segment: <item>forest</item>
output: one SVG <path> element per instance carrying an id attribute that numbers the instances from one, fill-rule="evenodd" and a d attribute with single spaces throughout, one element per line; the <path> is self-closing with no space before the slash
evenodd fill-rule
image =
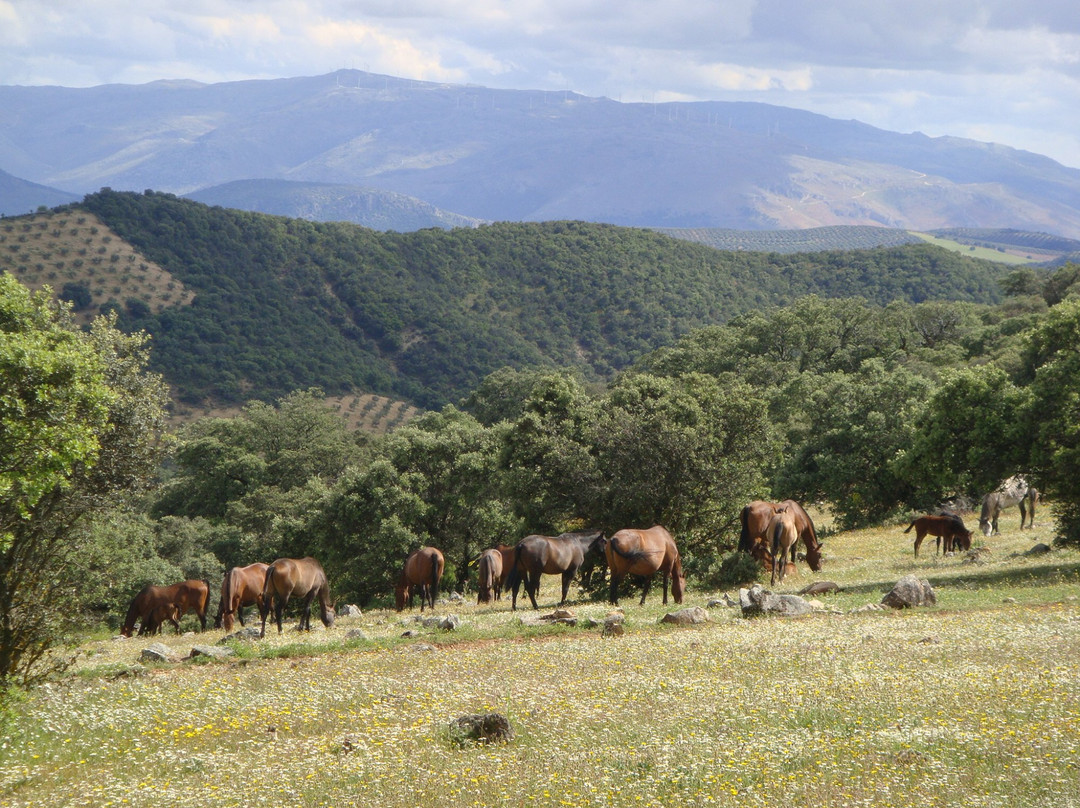
<path id="1" fill-rule="evenodd" d="M 1053 506 L 1062 543 L 1080 544 L 1080 430 L 1080 268 L 1001 270 L 992 266 L 940 280 L 970 284 L 967 294 L 992 301 L 911 300 L 884 290 L 900 288 L 918 273 L 894 271 L 886 250 L 877 265 L 842 257 L 733 256 L 731 266 L 784 268 L 761 283 L 788 275 L 789 303 L 758 303 L 720 323 L 697 328 L 672 322 L 624 335 L 598 319 L 595 332 L 626 353 L 586 368 L 497 354 L 498 367 L 480 377 L 481 363 L 444 389 L 462 394 L 382 436 L 353 430 L 324 404 L 326 389 L 303 385 L 265 401 L 254 394 L 237 417 L 200 419 L 175 432 L 165 428 L 170 392 L 154 356 L 172 327 L 152 334 L 129 330 L 114 309 L 83 330 L 45 293 L 30 293 L 9 275 L 0 275 L 1 451 L 8 460 L 0 484 L 0 678 L 28 682 L 46 675 L 63 659 L 49 650 L 95 625 L 117 626 L 131 597 L 145 584 L 195 578 L 218 582 L 230 566 L 312 554 L 323 562 L 340 602 L 387 603 L 401 559 L 416 545 L 437 545 L 447 554 L 447 581 L 462 587 L 479 550 L 529 534 L 663 524 L 678 538 L 691 588 L 709 586 L 747 572 L 735 551 L 739 511 L 749 499 L 790 497 L 829 508 L 841 528 L 880 523 L 977 497 L 1017 470 L 1028 474 Z M 449 305 L 449 289 L 490 282 L 478 268 L 472 281 L 448 245 L 457 242 L 539 257 L 538 244 L 479 240 L 473 230 L 381 242 L 371 234 L 355 236 L 369 256 L 427 254 L 436 289 L 430 307 Z M 860 272 L 881 298 L 795 294 L 825 265 L 837 277 Z M 562 235 L 545 248 L 608 237 L 615 229 L 558 223 L 538 228 Z M 183 254 L 196 295 L 190 309 L 200 309 L 199 271 L 212 272 L 206 235 Z M 285 241 L 326 227 L 251 216 L 279 227 L 281 241 L 261 240 L 257 248 L 278 255 Z M 219 278 L 218 316 L 259 265 L 236 260 L 234 293 Z M 569 273 L 552 281 L 552 298 L 572 301 L 587 278 Z M 613 284 L 632 264 L 619 250 L 604 261 L 596 248 Z M 677 309 L 684 304 L 660 281 L 647 299 Z M 306 277 L 314 300 L 326 276 L 298 273 L 284 287 Z M 945 261 L 936 252 L 916 248 L 905 261 Z M 551 261 L 545 273 L 522 276 L 520 291 L 556 272 Z M 378 336 L 388 344 L 408 329 L 404 320 Z M 716 306 L 724 295 L 702 292 L 692 306 Z M 335 305 L 349 298 L 349 279 L 342 274 Z M 210 356 L 228 362 L 227 339 Z M 642 248 L 666 242 L 643 232 Z M 510 237 L 534 229 L 504 226 Z M 154 195 L 166 211 L 177 201 Z"/>
<path id="2" fill-rule="evenodd" d="M 577 222 L 503 223 L 474 228 L 384 234 L 351 224 L 319 223 L 211 207 L 159 193 L 132 194 L 105 190 L 87 197 L 76 209 L 94 213 L 115 233 L 182 284 L 195 301 L 157 311 L 124 297 L 99 302 L 104 310 L 117 310 L 124 331 L 144 330 L 153 336 L 152 368 L 165 376 L 176 398 L 192 405 L 209 399 L 238 404 L 250 398 L 270 401 L 292 390 L 318 386 L 331 395 L 354 389 L 396 397 L 433 410 L 469 394 L 487 375 L 505 366 L 575 369 L 587 381 L 605 381 L 648 352 L 702 327 L 811 294 L 827 297 L 861 297 L 870 302 L 949 300 L 991 304 L 1000 302 L 1004 267 L 924 245 L 798 254 L 726 252 L 644 230 Z"/>

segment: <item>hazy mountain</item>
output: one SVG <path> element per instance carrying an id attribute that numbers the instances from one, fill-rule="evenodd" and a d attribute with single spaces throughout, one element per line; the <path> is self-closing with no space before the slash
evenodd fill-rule
<path id="1" fill-rule="evenodd" d="M 0 169 L 0 214 L 7 216 L 21 215 L 37 210 L 39 206 L 53 207 L 80 200 L 81 196 L 23 180 Z"/>
<path id="2" fill-rule="evenodd" d="M 788 108 L 748 103 L 631 104 L 561 92 L 502 90 L 407 81 L 352 70 L 323 76 L 207 85 L 187 81 L 77 88 L 0 86 L 0 166 L 19 177 L 81 195 L 102 187 L 187 194 L 233 181 L 257 178 L 364 186 L 405 194 L 459 215 L 488 220 L 580 219 L 638 226 L 766 229 L 850 225 L 873 225 L 924 230 L 945 227 L 1005 227 L 1080 237 L 1080 172 L 1033 153 L 956 138 L 897 133 Z"/>
<path id="3" fill-rule="evenodd" d="M 443 211 L 419 199 L 395 192 L 349 185 L 264 179 L 260 180 L 240 180 L 186 194 L 188 198 L 205 204 L 318 221 L 346 221 L 379 230 L 411 231 L 431 227 L 470 227 L 482 224 L 481 220 Z"/>

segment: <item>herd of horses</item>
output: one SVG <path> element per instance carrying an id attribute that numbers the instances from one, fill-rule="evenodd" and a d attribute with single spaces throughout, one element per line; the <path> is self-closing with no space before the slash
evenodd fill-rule
<path id="1" fill-rule="evenodd" d="M 663 580 L 663 604 L 667 605 L 669 586 L 676 605 L 683 602 L 685 579 L 679 551 L 669 531 L 660 525 L 645 529 L 622 529 L 607 538 L 602 531 L 564 533 L 557 536 L 528 535 L 515 545 L 500 544 L 483 552 L 471 562 L 478 568 L 478 604 L 498 601 L 502 592 L 511 591 L 514 611 L 522 584 L 534 610 L 542 575 L 561 575 L 561 605 L 566 603 L 570 584 L 590 556 L 604 556 L 609 574 L 609 601 L 617 606 L 619 587 L 628 575 L 643 581 L 642 605 L 658 572 Z M 280 635 L 285 607 L 293 598 L 301 602 L 300 630 L 310 629 L 311 609 L 317 599 L 323 624 L 330 628 L 335 618 L 326 574 L 318 560 L 310 558 L 281 558 L 270 564 L 258 562 L 228 570 L 222 582 L 214 626 L 232 632 L 235 618 L 244 626 L 244 608 L 257 606 L 261 619 L 260 637 L 265 636 L 266 622 L 272 611 Z M 822 550 L 812 518 L 798 502 L 789 499 L 778 503 L 756 500 L 741 509 L 738 549 L 756 559 L 771 575 L 772 586 L 794 568 L 799 543 L 803 543 L 805 560 L 813 572 L 822 570 Z M 168 586 L 146 585 L 132 600 L 120 633 L 130 638 L 138 622 L 140 636 L 159 632 L 169 622 L 179 634 L 179 621 L 190 611 L 197 616 L 204 631 L 211 587 L 208 581 L 190 580 Z M 446 562 L 442 552 L 433 547 L 420 547 L 407 555 L 395 588 L 395 609 L 412 608 L 415 594 L 420 596 L 421 612 L 428 606 L 434 608 Z M 1017 474 L 983 497 L 979 527 L 987 537 L 998 532 L 998 518 L 1004 508 L 1020 505 L 1021 527 L 1032 526 L 1039 493 Z M 937 538 L 937 552 L 967 551 L 973 537 L 958 514 L 946 511 L 914 518 L 903 533 L 915 530 L 914 557 L 928 534 Z"/>

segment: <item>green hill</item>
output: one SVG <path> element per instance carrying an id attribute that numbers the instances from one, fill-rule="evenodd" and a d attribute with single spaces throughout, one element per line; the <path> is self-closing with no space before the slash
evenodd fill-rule
<path id="1" fill-rule="evenodd" d="M 163 307 L 147 306 L 118 282 L 98 294 L 92 305 L 119 308 L 123 327 L 145 329 L 153 335 L 154 361 L 180 400 L 192 404 L 278 396 L 293 389 L 319 384 L 331 395 L 360 391 L 402 398 L 422 407 L 436 407 L 466 395 L 489 373 L 506 365 L 578 367 L 587 378 L 605 378 L 645 353 L 701 326 L 723 322 L 741 313 L 815 293 L 825 296 L 862 296 L 873 302 L 940 299 L 996 303 L 1004 267 L 924 245 L 857 251 L 785 255 L 721 251 L 644 230 L 575 222 L 520 223 L 409 233 L 383 233 L 344 223 L 321 223 L 210 207 L 166 194 L 104 191 L 89 196 L 73 209 L 90 212 L 185 291 L 185 302 Z"/>

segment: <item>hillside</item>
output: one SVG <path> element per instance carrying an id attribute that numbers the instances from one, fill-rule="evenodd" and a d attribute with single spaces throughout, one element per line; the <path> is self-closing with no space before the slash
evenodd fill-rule
<path id="1" fill-rule="evenodd" d="M 88 312 L 104 306 L 119 308 L 125 328 L 144 328 L 153 336 L 154 362 L 187 407 L 279 396 L 291 390 L 318 384 L 331 396 L 366 392 L 406 400 L 419 407 L 437 407 L 465 396 L 488 374 L 502 367 L 577 367 L 587 378 L 604 379 L 644 354 L 700 326 L 717 323 L 758 307 L 788 303 L 803 295 L 861 296 L 878 303 L 940 299 L 997 302 L 1003 265 L 970 259 L 926 245 L 871 250 L 790 255 L 724 252 L 648 231 L 574 222 L 511 224 L 411 233 L 381 233 L 349 224 L 318 223 L 210 207 L 165 194 L 107 192 L 90 195 L 80 205 L 55 211 L 52 216 L 93 215 L 140 257 L 102 261 L 108 267 L 125 262 L 159 267 L 174 286 L 172 305 L 141 303 L 122 274 L 92 289 Z M 21 229 L 28 225 L 46 240 L 63 227 L 41 227 L 36 218 L 17 218 L 0 246 L 2 266 L 25 277 L 39 262 L 26 261 Z"/>
<path id="2" fill-rule="evenodd" d="M 924 231 L 946 227 L 1017 228 L 1080 237 L 1080 171 L 1028 152 L 959 138 L 897 133 L 788 108 L 752 103 L 627 103 L 564 92 L 504 90 L 413 81 L 343 69 L 324 76 L 212 84 L 184 81 L 82 88 L 0 86 L 0 167 L 17 177 L 75 195 L 105 188 L 190 194 L 236 181 L 267 180 L 358 186 L 403 194 L 458 215 L 489 221 L 579 220 L 648 227 L 786 229 L 858 224 Z M 313 211 L 324 190 L 308 185 Z M 24 213 L 27 204 L 11 209 L 0 196 L 0 211 Z"/>

